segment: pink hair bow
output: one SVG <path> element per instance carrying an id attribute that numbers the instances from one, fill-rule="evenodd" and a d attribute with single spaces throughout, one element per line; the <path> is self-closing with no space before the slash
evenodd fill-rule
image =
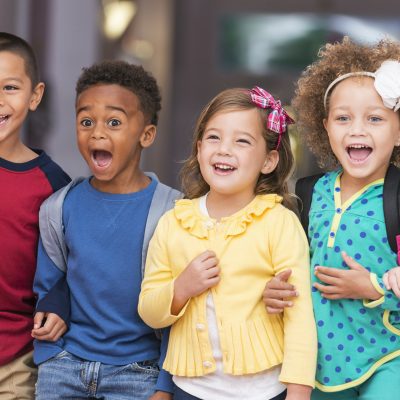
<path id="1" fill-rule="evenodd" d="M 250 93 L 253 104 L 254 103 L 259 107 L 265 109 L 271 109 L 272 111 L 268 117 L 267 124 L 267 128 L 272 131 L 279 134 L 278 143 L 276 149 L 278 149 L 280 144 L 282 135 L 286 130 L 288 124 L 294 124 L 295 122 L 287 113 L 281 105 L 280 99 L 276 101 L 272 95 L 265 90 L 257 86 L 250 90 Z"/>

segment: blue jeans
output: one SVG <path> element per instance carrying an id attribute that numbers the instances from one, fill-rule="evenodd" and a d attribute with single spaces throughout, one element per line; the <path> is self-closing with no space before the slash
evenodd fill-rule
<path id="1" fill-rule="evenodd" d="M 174 394 L 173 400 L 202 400 L 184 391 L 175 385 Z M 286 391 L 284 391 L 284 392 L 275 397 L 269 400 L 284 400 L 286 397 Z"/>
<path id="2" fill-rule="evenodd" d="M 118 366 L 83 360 L 63 350 L 55 357 L 50 359 L 39 366 L 38 380 L 36 387 L 36 400 L 67 400 L 86 399 L 123 400 L 146 400 L 154 393 L 159 371 L 157 360 L 141 362 L 136 362 L 122 366 Z"/>

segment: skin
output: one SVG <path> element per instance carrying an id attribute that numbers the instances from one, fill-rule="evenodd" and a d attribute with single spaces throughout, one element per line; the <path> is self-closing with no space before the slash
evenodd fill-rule
<path id="1" fill-rule="evenodd" d="M 1 51 L 0 56 L 0 157 L 9 161 L 17 163 L 27 162 L 37 157 L 37 154 L 23 144 L 20 137 L 21 129 L 29 111 L 35 111 L 39 104 L 42 98 L 44 90 L 44 83 L 40 82 L 33 88 L 32 83 L 26 72 L 24 59 L 18 55 L 7 51 Z"/>
<path id="2" fill-rule="evenodd" d="M 337 85 L 332 92 L 328 117 L 324 122 L 332 149 L 344 169 L 341 179 L 341 189 L 342 203 L 360 190 L 366 185 L 385 176 L 394 147 L 400 145 L 400 121 L 399 114 L 384 106 L 382 100 L 374 88 L 373 79 L 367 77 L 358 79 L 351 78 L 347 79 Z M 381 296 L 374 288 L 369 278 L 369 273 L 365 268 L 343 252 L 342 257 L 349 270 L 340 270 L 333 267 L 321 266 L 316 267 L 314 273 L 324 284 L 315 283 L 314 286 L 321 292 L 322 296 L 328 299 L 340 299 L 344 298 L 377 300 Z M 279 275 L 272 279 L 266 286 L 263 297 L 268 312 L 273 313 L 283 312 L 284 308 L 293 304 L 290 299 L 298 295 L 294 287 L 287 282 L 290 272 L 285 275 Z M 354 144 L 368 146 L 371 150 L 370 155 L 364 160 L 360 161 L 352 160 L 347 149 Z M 388 275 L 387 286 L 398 289 L 398 269 L 394 268 Z"/>
<path id="3" fill-rule="evenodd" d="M 197 144 L 198 155 L 197 156 L 203 178 L 210 185 L 210 191 L 207 197 L 207 208 L 211 218 L 218 220 L 231 215 L 244 207 L 254 199 L 256 183 L 261 172 L 265 174 L 272 172 L 276 167 L 279 161 L 278 151 L 267 151 L 265 140 L 262 135 L 262 126 L 257 109 L 243 111 L 231 111 L 216 114 L 206 125 L 203 137 Z M 174 285 L 174 296 L 171 308 L 171 313 L 177 316 L 190 298 L 197 296 L 218 284 L 220 280 L 220 271 L 215 253 L 211 251 L 206 251 L 195 258 L 177 278 Z M 289 383 L 286 400 L 305 400 L 310 398 L 311 387 Z"/>

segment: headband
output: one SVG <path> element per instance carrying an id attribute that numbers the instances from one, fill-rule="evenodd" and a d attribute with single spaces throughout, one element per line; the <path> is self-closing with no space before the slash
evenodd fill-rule
<path id="1" fill-rule="evenodd" d="M 375 73 L 364 71 L 360 71 L 347 73 L 338 77 L 332 82 L 330 84 L 326 90 L 324 97 L 324 108 L 327 109 L 327 97 L 332 88 L 338 83 L 350 77 L 357 76 L 368 76 L 374 78 L 374 87 L 382 99 L 385 107 L 389 108 L 396 112 L 400 109 L 400 62 L 393 60 L 385 60 Z"/>
<path id="2" fill-rule="evenodd" d="M 281 140 L 282 136 L 286 131 L 288 124 L 294 124 L 295 122 L 287 113 L 281 105 L 280 100 L 275 100 L 273 96 L 265 90 L 257 86 L 255 86 L 250 92 L 252 102 L 260 108 L 265 109 L 272 109 L 271 113 L 268 115 L 267 124 L 267 129 L 279 134 L 278 141 L 276 148 L 278 150 Z"/>

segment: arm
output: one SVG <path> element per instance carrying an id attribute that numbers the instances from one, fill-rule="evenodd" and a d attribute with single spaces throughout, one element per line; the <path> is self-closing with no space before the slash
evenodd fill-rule
<path id="1" fill-rule="evenodd" d="M 400 267 L 395 267 L 391 269 L 388 272 L 383 275 L 383 281 L 387 290 L 392 290 L 397 297 L 400 298 Z"/>
<path id="2" fill-rule="evenodd" d="M 171 325 L 183 315 L 192 297 L 196 296 L 211 287 L 216 285 L 219 280 L 219 269 L 216 265 L 217 261 L 214 253 L 207 251 L 201 254 L 191 261 L 187 267 L 183 270 L 177 278 L 174 278 L 169 261 L 170 256 L 166 244 L 168 236 L 168 218 L 171 214 L 167 214 L 160 221 L 153 237 L 150 241 L 146 263 L 145 276 L 143 280 L 139 301 L 138 312 L 142 319 L 150 326 L 157 329 Z"/>
<path id="3" fill-rule="evenodd" d="M 288 383 L 290 384 L 287 384 L 287 392 L 286 399 L 284 400 L 310 400 L 312 389 L 312 387 L 306 385 L 292 384 Z"/>
<path id="4" fill-rule="evenodd" d="M 57 341 L 64 333 L 67 329 L 66 321 L 68 321 L 70 304 L 69 299 L 69 289 L 66 283 L 65 274 L 56 267 L 47 255 L 40 238 L 38 248 L 37 269 L 35 275 L 33 288 L 38 297 L 35 316 L 34 317 L 34 326 L 32 332 L 32 337 L 39 340 Z"/>
<path id="5" fill-rule="evenodd" d="M 296 300 L 291 307 L 286 307 L 283 314 L 284 332 L 284 354 L 280 380 L 288 384 L 293 384 L 291 391 L 304 390 L 303 386 L 310 388 L 314 387 L 316 365 L 317 345 L 316 330 L 312 306 L 311 295 L 309 249 L 307 240 L 303 230 L 295 214 L 283 208 L 279 213 L 275 213 L 275 219 L 270 221 L 271 229 L 271 251 L 275 274 L 291 269 L 291 275 L 289 281 L 301 294 Z M 292 396 L 287 398 L 296 398 Z"/>
<path id="6" fill-rule="evenodd" d="M 320 291 L 322 296 L 332 300 L 345 298 L 356 299 L 363 299 L 365 307 L 372 308 L 379 306 L 386 310 L 399 310 L 398 299 L 394 296 L 392 291 L 387 289 L 384 284 L 383 278 L 371 273 L 344 252 L 342 252 L 343 259 L 349 268 L 348 270 L 318 266 L 315 269 L 315 274 L 324 284 L 316 283 L 313 285 Z"/>

